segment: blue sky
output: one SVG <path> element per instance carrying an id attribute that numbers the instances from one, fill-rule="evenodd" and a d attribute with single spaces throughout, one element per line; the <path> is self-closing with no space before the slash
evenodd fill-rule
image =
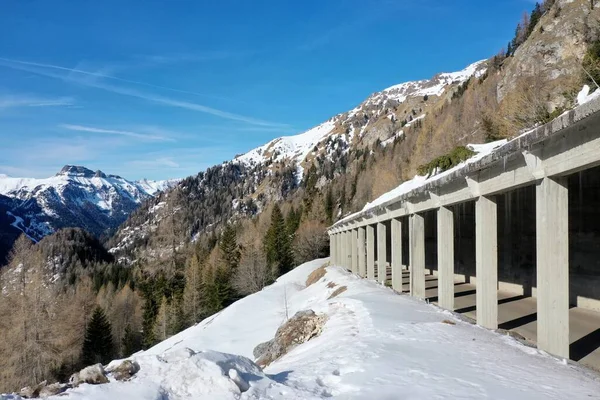
<path id="1" fill-rule="evenodd" d="M 511 39 L 520 14 L 534 5 L 530 0 L 483 1 L 455 0 L 368 0 L 239 1 L 129 0 L 80 1 L 5 0 L 0 15 L 0 119 L 0 173 L 16 176 L 46 177 L 55 174 L 64 164 L 77 164 L 134 179 L 161 179 L 187 176 L 243 153 L 276 137 L 298 133 L 356 105 L 373 92 L 404 81 L 431 77 L 438 72 L 459 70 L 474 61 L 492 56 Z"/>

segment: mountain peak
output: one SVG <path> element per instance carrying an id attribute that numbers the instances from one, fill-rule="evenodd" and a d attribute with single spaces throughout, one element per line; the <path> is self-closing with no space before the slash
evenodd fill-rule
<path id="1" fill-rule="evenodd" d="M 88 178 L 97 177 L 105 177 L 105 174 L 101 171 L 97 171 L 95 172 L 85 167 L 81 166 L 69 165 L 65 165 L 57 175 L 58 176 L 67 176 L 84 177 Z"/>

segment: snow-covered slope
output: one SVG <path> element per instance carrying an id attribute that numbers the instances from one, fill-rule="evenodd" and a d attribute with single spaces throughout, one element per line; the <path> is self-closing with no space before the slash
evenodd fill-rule
<path id="1" fill-rule="evenodd" d="M 3 207 L 3 217 L 9 216 L 11 226 L 25 233 L 33 240 L 37 240 L 64 227 L 81 227 L 96 235 L 100 235 L 108 229 L 116 228 L 126 219 L 128 215 L 144 201 L 157 193 L 174 185 L 177 181 L 147 181 L 132 182 L 118 176 L 105 174 L 100 171 L 94 172 L 86 168 L 77 166 L 65 166 L 57 175 L 45 179 L 23 178 L 14 178 L 4 175 L 0 177 L 0 194 L 13 201 L 10 207 Z M 1 225 L 0 233 L 9 229 L 7 226 Z M 0 254 L 0 266 L 2 263 L 2 254 Z"/>
<path id="2" fill-rule="evenodd" d="M 281 137 L 237 157 L 233 160 L 254 165 L 264 163 L 288 160 L 295 163 L 300 167 L 310 154 L 324 153 L 328 154 L 332 151 L 327 146 L 338 146 L 337 140 L 345 141 L 348 146 L 353 139 L 355 131 L 361 136 L 371 117 L 384 117 L 395 118 L 391 115 L 383 115 L 384 109 L 402 104 L 412 99 L 421 99 L 426 95 L 430 97 L 441 97 L 449 88 L 458 86 L 472 77 L 479 77 L 486 71 L 487 63 L 483 60 L 469 65 L 463 70 L 456 72 L 436 74 L 432 79 L 407 82 L 392 86 L 380 92 L 374 93 L 363 102 L 352 110 L 338 115 L 323 123 L 299 135 Z M 336 141 L 326 140 L 331 136 L 335 136 Z"/>
<path id="3" fill-rule="evenodd" d="M 404 295 L 399 295 L 377 283 L 358 278 L 340 267 L 329 267 L 323 279 L 305 288 L 307 275 L 328 260 L 316 260 L 300 266 L 260 292 L 239 301 L 220 313 L 134 357 L 141 366 L 140 372 L 129 382 L 114 382 L 98 386 L 83 385 L 58 398 L 95 400 L 108 398 L 147 399 L 362 399 L 584 399 L 598 398 L 600 383 L 596 375 L 523 345 L 511 338 L 459 320 L 451 313 Z M 290 316 L 304 308 L 327 314 L 328 320 L 321 335 L 295 348 L 261 372 L 250 362 L 256 345 L 272 338 L 278 327 L 285 321 L 286 307 Z M 241 376 L 251 388 L 242 394 L 231 377 Z M 335 298 L 328 298 L 341 285 L 348 289 Z M 450 319 L 455 325 L 441 322 Z"/>

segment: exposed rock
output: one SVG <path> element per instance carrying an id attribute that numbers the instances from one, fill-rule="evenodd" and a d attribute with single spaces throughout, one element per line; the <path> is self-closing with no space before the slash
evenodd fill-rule
<path id="1" fill-rule="evenodd" d="M 339 286 L 329 297 L 329 299 L 331 299 L 336 297 L 341 294 L 347 290 L 347 287 L 345 286 Z"/>
<path id="2" fill-rule="evenodd" d="M 319 281 L 326 273 L 326 266 L 323 266 L 319 268 L 310 273 L 306 281 L 306 287 L 307 287 Z"/>
<path id="3" fill-rule="evenodd" d="M 271 344 L 272 340 L 271 341 L 265 342 L 258 345 L 254 348 L 253 353 L 253 354 L 255 358 L 256 359 L 260 358 L 263 354 L 265 354 Z"/>
<path id="4" fill-rule="evenodd" d="M 20 396 L 26 398 L 36 398 L 40 396 L 40 393 L 43 388 L 47 385 L 47 381 L 44 381 L 35 386 L 29 386 L 22 388 L 20 392 L 19 393 Z"/>
<path id="5" fill-rule="evenodd" d="M 45 398 L 51 396 L 59 394 L 65 392 L 69 387 L 70 389 L 70 385 L 58 383 L 53 383 L 55 384 L 48 385 L 43 387 L 39 393 L 39 397 Z"/>
<path id="6" fill-rule="evenodd" d="M 582 73 L 580 60 L 584 57 L 588 42 L 598 39 L 599 30 L 600 10 L 596 6 L 594 10 L 589 10 L 589 1 L 557 0 L 551 9 L 543 15 L 531 34 L 530 38 L 517 49 L 514 56 L 508 59 L 504 66 L 504 72 L 498 86 L 497 95 L 499 100 L 503 99 L 507 93 L 515 88 L 517 80 L 520 76 L 541 73 L 548 77 L 553 87 L 553 92 L 559 96 L 565 89 L 564 79 L 575 77 Z M 553 101 L 560 103 L 560 98 Z"/>
<path id="7" fill-rule="evenodd" d="M 263 368 L 267 366 L 275 360 L 286 354 L 298 345 L 306 342 L 320 334 L 327 319 L 326 315 L 318 315 L 312 310 L 306 310 L 298 312 L 278 329 L 274 338 L 268 342 L 260 344 L 255 348 L 253 353 L 257 359 L 256 363 Z"/>
<path id="8" fill-rule="evenodd" d="M 128 380 L 140 370 L 140 366 L 137 362 L 130 360 L 125 360 L 117 366 L 111 369 L 107 372 L 111 373 L 114 378 L 118 381 L 123 381 Z"/>
<path id="9" fill-rule="evenodd" d="M 79 372 L 74 374 L 70 377 L 69 383 L 74 387 L 75 387 L 83 383 L 94 384 L 103 384 L 109 382 L 103 367 L 101 364 L 94 364 L 96 365 L 89 366 L 83 369 Z"/>

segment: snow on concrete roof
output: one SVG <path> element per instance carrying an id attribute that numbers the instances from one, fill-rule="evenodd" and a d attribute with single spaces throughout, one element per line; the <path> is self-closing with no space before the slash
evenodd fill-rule
<path id="1" fill-rule="evenodd" d="M 578 97 L 579 106 L 564 113 L 553 121 L 525 132 L 510 141 L 503 140 L 481 145 L 467 145 L 477 153 L 473 157 L 446 171 L 430 177 L 416 176 L 369 203 L 360 211 L 346 216 L 334 224 L 333 227 L 358 218 L 372 215 L 376 210 L 405 200 L 416 195 L 429 191 L 451 181 L 465 177 L 474 172 L 485 168 L 550 137 L 584 119 L 600 110 L 600 89 L 591 94 L 583 88 Z"/>

